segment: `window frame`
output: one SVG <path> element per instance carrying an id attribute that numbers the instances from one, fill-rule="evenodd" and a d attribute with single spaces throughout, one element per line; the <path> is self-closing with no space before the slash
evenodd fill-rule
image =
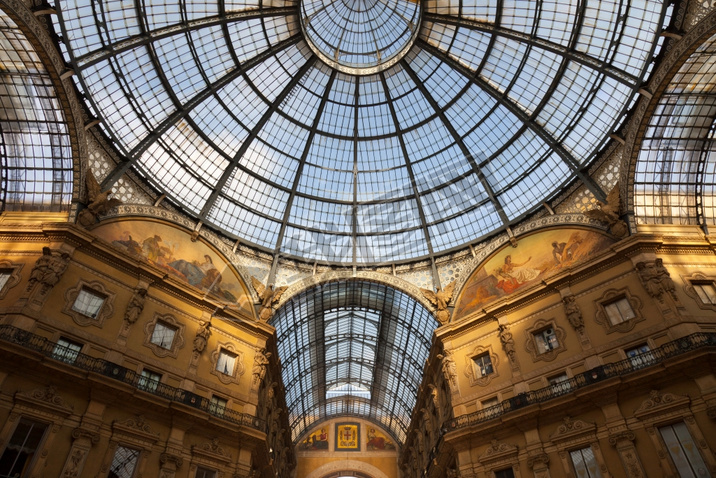
<path id="1" fill-rule="evenodd" d="M 711 310 L 716 311 L 716 303 L 705 303 L 698 293 L 695 288 L 696 285 L 710 285 L 716 289 L 716 276 L 705 274 L 701 272 L 696 272 L 690 275 L 681 275 L 684 285 L 684 292 L 695 301 L 699 308 L 706 310 Z"/>
<path id="2" fill-rule="evenodd" d="M 29 459 L 24 462 L 21 471 L 31 472 L 37 462 L 38 456 L 38 451 L 41 451 L 47 438 L 48 432 L 52 424 L 41 420 L 37 420 L 32 417 L 22 416 L 19 419 L 3 448 L 0 458 L 4 457 L 7 452 L 11 450 L 11 443 L 17 432 L 19 427 L 24 423 L 29 423 L 30 427 L 23 440 L 18 453 L 13 462 L 11 467 L 8 471 L 8 476 L 13 476 L 9 473 L 17 470 L 14 469 L 18 462 L 18 458 L 26 447 L 28 437 L 36 425 L 45 427 L 41 435 L 34 448 L 29 455 Z"/>
<path id="3" fill-rule="evenodd" d="M 10 290 L 21 282 L 21 270 L 25 264 L 14 263 L 3 259 L 0 263 L 0 273 L 7 274 L 7 279 L 0 287 L 0 301 L 4 298 Z"/>
<path id="4" fill-rule="evenodd" d="M 574 460 L 574 453 L 578 451 L 584 460 L 583 450 L 587 450 L 591 453 L 593 462 L 595 469 L 596 474 L 593 474 L 589 469 L 586 464 L 584 468 L 587 474 L 587 478 L 602 478 L 599 461 L 596 455 L 595 451 L 591 445 L 589 445 L 584 447 L 571 449 L 567 450 L 571 467 L 575 476 L 585 476 L 578 473 L 577 466 Z"/>
<path id="5" fill-rule="evenodd" d="M 155 393 L 161 383 L 162 377 L 163 379 L 163 374 L 151 369 L 146 368 L 142 368 L 140 372 L 137 377 L 137 385 L 136 385 L 138 389 L 149 393 Z"/>
<path id="6" fill-rule="evenodd" d="M 84 347 L 83 343 L 69 339 L 61 335 L 55 342 L 52 353 L 52 358 L 59 361 L 70 364 L 74 364 L 76 361 L 79 354 L 81 354 Z M 64 341 L 66 345 L 59 342 Z M 69 356 L 72 356 L 70 360 Z"/>
<path id="7" fill-rule="evenodd" d="M 139 448 L 135 448 L 119 443 L 116 447 L 112 455 L 111 460 L 109 467 L 108 478 L 112 477 L 113 470 L 112 468 L 120 450 L 127 450 L 135 452 L 134 462 L 131 473 L 126 477 L 120 477 L 117 475 L 120 478 L 132 478 L 136 475 L 143 450 Z"/>
<path id="8" fill-rule="evenodd" d="M 554 319 L 542 319 L 535 321 L 531 328 L 525 330 L 526 338 L 525 347 L 531 355 L 533 362 L 542 361 L 552 361 L 561 353 L 567 350 L 566 343 L 566 334 L 563 328 L 558 326 Z M 556 342 L 556 346 L 541 351 L 538 342 L 538 337 L 551 329 L 553 335 Z"/>
<path id="9" fill-rule="evenodd" d="M 143 345 L 151 350 L 156 356 L 161 358 L 168 357 L 177 358 L 180 348 L 183 348 L 185 342 L 184 337 L 185 325 L 179 321 L 171 314 L 161 314 L 155 313 L 151 321 L 146 324 L 144 328 L 144 332 L 145 336 Z M 166 324 L 170 328 L 174 328 L 175 331 L 170 348 L 165 347 L 152 341 L 154 335 L 154 331 L 158 323 Z"/>
<path id="10" fill-rule="evenodd" d="M 162 320 L 158 320 L 154 325 L 150 338 L 150 343 L 159 347 L 167 350 L 171 350 L 173 346 L 174 341 L 178 331 L 178 329 L 170 324 Z M 161 339 L 157 335 L 159 327 L 171 332 L 171 336 L 169 344 L 167 345 L 164 344 L 164 337 L 166 336 L 166 332 Z"/>
<path id="11" fill-rule="evenodd" d="M 652 365 L 654 360 L 654 356 L 652 352 L 652 348 L 648 342 L 643 342 L 624 349 L 625 358 L 629 360 L 634 370 L 639 369 Z"/>
<path id="12" fill-rule="evenodd" d="M 228 399 L 218 395 L 212 394 L 210 398 L 209 407 L 209 413 L 215 416 L 223 417 L 229 405 L 229 401 Z"/>
<path id="13" fill-rule="evenodd" d="M 238 350 L 236 346 L 232 343 L 218 343 L 210 358 L 211 364 L 211 368 L 210 373 L 216 376 L 223 384 L 239 383 L 240 378 L 244 373 L 244 355 L 242 351 Z M 230 374 L 225 373 L 219 369 L 219 364 L 222 351 L 224 351 L 234 356 L 234 367 Z"/>
<path id="14" fill-rule="evenodd" d="M 645 320 L 641 312 L 642 304 L 641 300 L 637 297 L 632 295 L 627 287 L 622 289 L 609 289 L 599 298 L 595 301 L 596 309 L 595 321 L 602 326 L 607 334 L 616 333 L 625 333 L 631 331 L 635 327 L 637 323 Z M 621 300 L 626 300 L 635 316 L 614 324 L 606 307 L 616 303 Z"/>
<path id="15" fill-rule="evenodd" d="M 465 356 L 465 374 L 470 380 L 470 386 L 485 386 L 500 375 L 498 369 L 499 359 L 497 355 L 493 350 L 491 346 L 476 346 L 471 353 Z M 489 357 L 492 369 L 492 372 L 485 375 L 480 375 L 476 361 L 480 357 L 484 357 L 485 356 Z"/>
<path id="16" fill-rule="evenodd" d="M 74 322 L 81 326 L 94 326 L 102 328 L 106 320 L 113 315 L 114 309 L 113 305 L 116 294 L 106 288 L 102 282 L 96 281 L 86 281 L 81 278 L 74 287 L 66 290 L 64 295 L 65 301 L 63 312 L 73 318 Z M 93 317 L 76 308 L 75 305 L 78 298 L 83 291 L 104 299 L 101 305 Z"/>
<path id="17" fill-rule="evenodd" d="M 197 465 L 197 469 L 194 478 L 216 478 L 217 476 L 217 471 L 213 469 L 205 467 L 201 465 Z M 201 472 L 203 473 L 200 477 L 199 473 Z M 207 476 L 207 472 L 212 474 Z"/>

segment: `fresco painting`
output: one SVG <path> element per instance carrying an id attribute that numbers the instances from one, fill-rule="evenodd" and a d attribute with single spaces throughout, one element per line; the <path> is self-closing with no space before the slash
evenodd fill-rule
<path id="1" fill-rule="evenodd" d="M 372 451 L 379 450 L 395 450 L 396 446 L 390 438 L 379 430 L 371 426 L 368 426 L 367 431 L 367 437 L 366 450 Z"/>
<path id="2" fill-rule="evenodd" d="M 203 291 L 214 299 L 243 310 L 251 316 L 251 301 L 237 276 L 223 258 L 201 241 L 192 242 L 188 233 L 180 229 L 157 222 L 130 220 L 100 224 L 93 232 L 116 247 L 137 258 L 143 259 L 173 276 Z"/>
<path id="3" fill-rule="evenodd" d="M 556 229 L 537 233 L 520 239 L 516 249 L 508 245 L 497 253 L 476 270 L 468 280 L 455 307 L 453 317 L 463 317 L 476 312 L 485 305 L 545 278 L 565 268 L 581 262 L 612 244 L 614 240 L 597 232 L 578 229 Z"/>
<path id="4" fill-rule="evenodd" d="M 298 449 L 304 451 L 324 450 L 328 450 L 328 433 L 327 428 L 324 427 L 313 431 L 306 439 L 299 443 Z"/>

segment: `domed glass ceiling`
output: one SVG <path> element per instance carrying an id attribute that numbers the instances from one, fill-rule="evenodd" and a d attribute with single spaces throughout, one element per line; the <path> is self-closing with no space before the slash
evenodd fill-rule
<path id="1" fill-rule="evenodd" d="M 431 257 L 475 241 L 521 219 L 575 179 L 584 183 L 598 198 L 604 195 L 585 170 L 620 121 L 650 69 L 662 28 L 668 23 L 668 7 L 658 1 L 515 1 L 425 0 L 420 4 L 405 0 L 304 0 L 300 3 L 280 0 L 94 1 L 60 0 L 58 21 L 66 57 L 75 71 L 77 83 L 125 161 L 103 181 L 106 187 L 133 167 L 167 197 L 202 222 L 270 252 L 310 260 L 359 265 Z"/>

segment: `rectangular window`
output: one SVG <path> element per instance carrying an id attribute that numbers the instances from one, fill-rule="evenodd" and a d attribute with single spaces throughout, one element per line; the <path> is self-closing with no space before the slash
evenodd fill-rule
<path id="1" fill-rule="evenodd" d="M 227 400 L 223 398 L 216 396 L 211 397 L 209 412 L 217 416 L 223 416 L 227 406 Z"/>
<path id="2" fill-rule="evenodd" d="M 0 292 L 3 289 L 11 277 L 12 273 L 12 270 L 2 269 L 0 269 Z"/>
<path id="3" fill-rule="evenodd" d="M 70 364 L 75 362 L 82 348 L 82 344 L 71 341 L 63 337 L 61 337 L 57 342 L 52 353 L 52 357 L 56 359 Z"/>
<path id="4" fill-rule="evenodd" d="M 483 409 L 491 407 L 497 405 L 499 402 L 497 397 L 495 396 L 481 401 L 481 408 Z"/>
<path id="5" fill-rule="evenodd" d="M 680 476 L 685 477 L 708 476 L 707 467 L 702 458 L 698 450 L 699 448 L 692 438 L 685 424 L 682 422 L 676 424 L 659 427 L 659 431 L 665 443 L 674 464 Z"/>
<path id="6" fill-rule="evenodd" d="M 105 300 L 105 297 L 85 287 L 82 287 L 77 296 L 72 307 L 73 310 L 91 318 L 96 318 Z"/>
<path id="7" fill-rule="evenodd" d="M 631 305 L 626 297 L 622 297 L 604 305 L 603 306 L 611 325 L 615 325 L 627 321 L 636 317 Z"/>
<path id="8" fill-rule="evenodd" d="M 235 364 L 237 356 L 234 354 L 224 349 L 221 349 L 219 355 L 216 366 L 216 370 L 224 374 L 228 375 L 233 376 Z"/>
<path id="9" fill-rule="evenodd" d="M 514 478 L 513 468 L 512 470 L 511 466 L 510 468 L 506 468 L 501 470 L 495 471 L 494 474 L 495 478 Z"/>
<path id="10" fill-rule="evenodd" d="M 692 283 L 695 292 L 698 296 L 702 303 L 712 305 L 716 305 L 716 288 L 712 282 Z M 0 289 L 2 288 L 0 285 Z"/>
<path id="11" fill-rule="evenodd" d="M 157 321 L 154 327 L 151 338 L 151 343 L 168 350 L 171 350 L 177 329 L 162 321 Z"/>
<path id="12" fill-rule="evenodd" d="M 140 451 L 122 446 L 118 446 L 113 458 L 109 473 L 108 478 L 132 478 L 136 468 L 140 452 Z"/>
<path id="13" fill-rule="evenodd" d="M 487 352 L 473 358 L 475 374 L 475 378 L 480 378 L 493 373 L 493 368 L 489 354 Z"/>
<path id="14" fill-rule="evenodd" d="M 25 418 L 21 418 L 14 432 L 0 458 L 0 477 L 18 477 L 25 476 L 25 472 L 29 471 L 32 465 L 34 456 L 44 436 L 47 425 L 30 420 Z"/>
<path id="15" fill-rule="evenodd" d="M 638 346 L 627 350 L 625 352 L 631 363 L 634 368 L 640 368 L 652 364 L 654 360 L 654 357 L 650 350 L 649 346 L 646 344 L 642 344 Z"/>
<path id="16" fill-rule="evenodd" d="M 571 383 L 569 382 L 569 378 L 566 373 L 562 373 L 551 377 L 548 377 L 548 381 L 552 389 L 552 392 L 556 394 L 566 393 L 571 390 Z"/>
<path id="17" fill-rule="evenodd" d="M 542 354 L 550 351 L 559 347 L 559 343 L 556 335 L 553 328 L 550 327 L 541 331 L 534 333 L 535 344 L 536 344 L 538 354 Z"/>
<path id="18" fill-rule="evenodd" d="M 139 389 L 147 391 L 152 392 L 156 391 L 161 379 L 162 375 L 147 369 L 143 369 L 138 380 L 137 385 Z"/>
<path id="19" fill-rule="evenodd" d="M 195 478 L 215 478 L 216 476 L 216 472 L 212 470 L 207 469 L 203 467 L 199 466 L 196 473 Z"/>
<path id="20" fill-rule="evenodd" d="M 601 476 L 597 462 L 591 447 L 587 447 L 578 450 L 570 451 L 570 457 L 577 476 L 587 478 L 601 478 Z"/>

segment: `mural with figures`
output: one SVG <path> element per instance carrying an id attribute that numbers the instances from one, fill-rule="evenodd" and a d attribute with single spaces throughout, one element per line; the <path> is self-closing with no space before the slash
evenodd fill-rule
<path id="1" fill-rule="evenodd" d="M 145 260 L 151 264 L 164 270 L 172 276 L 202 290 L 213 299 L 243 310 L 246 314 L 251 315 L 252 303 L 240 279 L 223 258 L 207 245 L 199 240 L 192 242 L 190 234 L 181 229 L 159 222 L 136 220 L 121 220 L 103 223 L 93 230 L 96 235 L 132 256 Z"/>
<path id="2" fill-rule="evenodd" d="M 476 312 L 489 303 L 545 278 L 565 268 L 585 260 L 614 243 L 613 239 L 593 231 L 569 228 L 544 231 L 520 238 L 517 248 L 507 246 L 496 253 L 479 267 L 467 281 L 455 306 L 454 317 L 463 317 Z"/>

